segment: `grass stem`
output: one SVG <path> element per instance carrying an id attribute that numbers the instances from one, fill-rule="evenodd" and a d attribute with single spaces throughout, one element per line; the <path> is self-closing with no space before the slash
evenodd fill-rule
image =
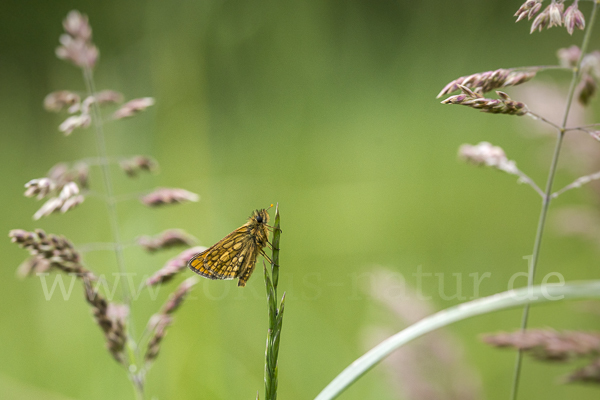
<path id="1" fill-rule="evenodd" d="M 277 286 L 279 274 L 279 247 L 281 231 L 280 226 L 280 216 L 277 204 L 273 234 L 272 245 L 273 250 L 271 260 L 272 260 L 270 277 L 266 266 L 264 266 L 264 273 L 267 296 L 268 310 L 268 331 L 265 355 L 265 373 L 264 377 L 265 387 L 265 400 L 276 400 L 277 396 L 278 376 L 278 356 L 285 300 L 285 292 L 277 309 Z"/>
<path id="2" fill-rule="evenodd" d="M 543 198 L 542 205 L 537 227 L 532 258 L 529 269 L 527 288 L 533 287 L 536 269 L 538 264 L 543 235 L 549 207 L 552 197 L 552 190 L 567 123 L 573 100 L 576 86 L 581 76 L 581 64 L 589 43 L 594 22 L 596 17 L 599 0 L 595 0 L 594 3 L 589 23 L 586 30 L 581 48 L 581 52 L 577 63 L 574 69 L 567 97 L 567 101 L 563 117 L 562 123 L 557 132 L 557 138 Z M 520 349 L 517 354 L 514 370 L 510 400 L 517 400 L 522 367 L 523 352 Z M 530 304 L 524 305 L 520 329 L 524 332 L 527 328 L 529 315 Z"/>
<path id="3" fill-rule="evenodd" d="M 108 155 L 100 109 L 98 102 L 93 102 L 91 109 L 94 126 L 99 164 L 105 188 L 106 198 L 107 210 L 118 270 L 121 276 L 126 276 L 127 272 L 125 265 L 122 240 L 120 235 L 118 215 L 111 174 L 110 173 L 110 162 Z M 138 400 L 144 400 L 144 392 L 143 387 L 144 383 L 137 374 L 137 370 L 138 360 L 135 342 L 135 328 L 132 314 L 131 299 L 131 294 L 127 284 L 122 284 L 122 291 L 123 302 L 128 308 L 127 322 L 128 334 L 127 343 L 130 367 L 128 371 L 130 379 L 133 385 Z M 92 69 L 88 67 L 83 69 L 84 80 L 86 85 L 87 90 L 90 96 L 95 96 L 97 92 L 95 88 Z"/>

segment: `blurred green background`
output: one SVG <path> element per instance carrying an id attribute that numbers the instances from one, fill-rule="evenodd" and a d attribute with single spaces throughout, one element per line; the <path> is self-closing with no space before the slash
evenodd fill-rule
<path id="1" fill-rule="evenodd" d="M 95 71 L 97 88 L 121 90 L 128 98 L 153 96 L 157 104 L 139 117 L 105 125 L 110 155 L 151 154 L 161 163 L 161 173 L 130 180 L 116 168 L 112 170 L 118 194 L 134 193 L 160 186 L 185 188 L 201 195 L 201 202 L 151 210 L 134 201 L 119 202 L 120 228 L 125 239 L 181 227 L 209 246 L 243 223 L 253 209 L 279 202 L 283 226 L 280 289 L 288 294 L 280 354 L 280 399 L 310 399 L 366 349 L 365 334 L 373 325 L 396 331 L 405 325 L 360 287 L 369 286 L 369 273 L 377 265 L 403 275 L 408 285 L 416 285 L 416 270 L 442 275 L 446 295 L 456 293 L 454 273 L 460 273 L 464 296 L 474 296 L 470 273 L 492 273 L 480 286 L 480 296 L 506 290 L 511 275 L 527 268 L 524 256 L 530 255 L 541 201 L 531 189 L 496 171 L 471 168 L 455 161 L 458 145 L 486 140 L 503 147 L 525 172 L 544 184 L 553 139 L 542 135 L 522 135 L 533 127 L 522 118 L 486 115 L 467 108 L 442 106 L 435 97 L 445 84 L 462 75 L 504 67 L 556 64 L 555 50 L 581 41 L 581 31 L 570 37 L 560 28 L 529 36 L 529 23 L 513 23 L 520 1 L 267 1 L 4 1 L 0 18 L 0 119 L 2 127 L 0 213 L 1 233 L 18 228 L 63 234 L 78 244 L 111 241 L 104 203 L 92 196 L 78 209 L 35 222 L 30 217 L 42 204 L 22 196 L 24 182 L 44 175 L 54 163 L 96 156 L 93 130 L 80 130 L 65 138 L 56 129 L 66 116 L 50 114 L 41 109 L 45 94 L 59 89 L 85 90 L 79 70 L 53 56 L 64 16 L 74 7 L 89 15 L 101 56 Z M 102 334 L 93 321 L 77 284 L 68 302 L 58 295 L 46 302 L 38 277 L 19 281 L 13 272 L 27 254 L 6 239 L 0 244 L 4 257 L 0 274 L 0 397 L 7 399 L 132 399 L 134 394 L 124 373 L 105 351 Z M 252 399 L 263 390 L 263 368 L 267 318 L 260 264 L 246 288 L 238 289 L 234 282 L 201 281 L 179 312 L 147 381 L 149 399 Z M 478 340 L 481 333 L 518 328 L 521 310 L 511 310 L 458 323 L 447 330 L 466 348 L 463 360 L 475 373 L 485 399 L 507 399 L 509 392 L 515 353 L 490 349 Z M 538 278 L 557 270 L 568 280 L 597 278 L 598 247 L 580 239 L 563 237 L 550 226 L 544 244 Z M 597 399 L 599 388 L 557 383 L 570 366 L 545 365 L 525 359 L 521 398 Z M 573 303 L 533 308 L 530 326 L 575 330 L 599 329 L 600 317 Z M 382 364 L 342 395 L 344 399 L 402 399 Z M 158 270 L 177 250 L 150 256 L 135 247 L 126 249 L 127 270 L 142 276 Z M 164 286 L 155 302 L 144 291 L 132 309 L 138 333 L 177 283 Z M 84 255 L 88 267 L 109 277 L 116 271 L 113 253 L 91 252 Z M 423 293 L 432 297 L 433 307 L 443 309 L 461 301 L 442 297 L 438 277 L 424 278 Z M 597 204 L 597 194 L 587 188 L 563 196 L 552 205 Z M 564 86 L 569 75 L 558 72 L 541 75 L 540 80 Z M 556 183 L 560 187 L 576 178 L 571 169 L 561 169 Z M 100 175 L 92 172 L 92 190 L 103 191 Z M 438 375 L 422 377 L 435 386 Z M 589 3 L 580 7 L 589 14 Z"/>

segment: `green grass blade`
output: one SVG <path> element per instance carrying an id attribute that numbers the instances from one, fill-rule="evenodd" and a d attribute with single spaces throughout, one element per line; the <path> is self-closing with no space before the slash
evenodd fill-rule
<path id="1" fill-rule="evenodd" d="M 568 283 L 562 286 L 554 285 L 537 286 L 530 288 L 523 288 L 500 293 L 468 302 L 446 309 L 427 317 L 392 336 L 370 350 L 345 369 L 318 394 L 315 400 L 327 400 L 334 399 L 370 369 L 395 350 L 407 343 L 425 334 L 455 322 L 475 316 L 495 311 L 531 304 L 562 300 L 600 297 L 600 280 Z"/>
<path id="2" fill-rule="evenodd" d="M 285 292 L 280 303 L 280 310 L 277 309 L 277 288 L 279 273 L 279 245 L 281 232 L 279 209 L 277 204 L 275 212 L 275 222 L 273 232 L 272 246 L 273 252 L 272 251 L 271 276 L 264 265 L 264 275 L 267 295 L 269 327 L 268 329 L 266 350 L 265 355 L 265 374 L 264 378 L 265 386 L 265 400 L 276 400 L 277 396 L 278 376 L 278 367 L 277 363 L 283 314 L 283 310 L 285 299 Z"/>
<path id="3" fill-rule="evenodd" d="M 275 221 L 273 227 L 272 247 L 273 249 L 272 254 L 272 258 L 271 273 L 273 286 L 276 298 L 279 276 L 279 259 L 280 247 L 279 249 L 281 232 L 280 223 L 280 217 L 279 210 L 277 202 L 275 213 Z"/>

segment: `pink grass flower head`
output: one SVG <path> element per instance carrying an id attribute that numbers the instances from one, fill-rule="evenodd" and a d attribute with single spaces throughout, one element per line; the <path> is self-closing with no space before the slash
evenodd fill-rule
<path id="1" fill-rule="evenodd" d="M 121 169 L 130 177 L 138 177 L 139 172 L 143 171 L 152 172 L 156 171 L 158 167 L 158 163 L 152 158 L 147 156 L 140 156 L 142 155 L 123 160 L 119 164 Z"/>
<path id="2" fill-rule="evenodd" d="M 537 14 L 541 8 L 542 0 L 528 0 L 522 4 L 518 11 L 514 14 L 517 18 L 516 22 L 518 22 L 526 17 L 529 21 L 535 14 Z"/>
<path id="3" fill-rule="evenodd" d="M 131 117 L 140 112 L 151 106 L 155 103 L 154 99 L 150 97 L 141 98 L 132 100 L 126 103 L 118 110 L 114 113 L 113 118 L 116 119 L 121 119 Z"/>
<path id="4" fill-rule="evenodd" d="M 201 246 L 197 246 L 188 249 L 171 259 L 158 271 L 146 281 L 146 285 L 151 286 L 161 283 L 164 283 L 169 281 L 178 273 L 186 269 L 188 261 L 197 254 L 206 250 L 208 248 Z"/>
<path id="5" fill-rule="evenodd" d="M 81 39 L 85 41 L 91 40 L 92 34 L 92 29 L 89 23 L 88 17 L 86 15 L 82 15 L 79 11 L 73 10 L 68 13 L 67 17 L 63 21 L 63 27 L 66 32 L 73 37 Z"/>
<path id="6" fill-rule="evenodd" d="M 44 100 L 44 108 L 49 111 L 58 112 L 68 107 L 69 112 L 72 113 L 78 111 L 81 99 L 79 95 L 75 93 L 70 91 L 63 90 L 61 91 L 56 91 L 48 94 Z"/>
<path id="7" fill-rule="evenodd" d="M 160 349 L 160 345 L 166 334 L 166 328 L 171 325 L 173 318 L 173 314 L 179 307 L 193 287 L 199 280 L 197 276 L 192 276 L 181 283 L 174 293 L 172 293 L 167 301 L 163 306 L 160 312 L 151 317 L 148 324 L 148 329 L 154 332 L 148 343 L 147 349 L 144 358 L 148 367 L 156 358 Z"/>
<path id="8" fill-rule="evenodd" d="M 530 34 L 537 30 L 541 31 L 546 28 L 550 28 L 554 26 L 562 26 L 563 22 L 563 17 L 564 5 L 563 0 L 552 0 L 552 3 L 537 16 L 532 24 Z"/>
<path id="9" fill-rule="evenodd" d="M 550 20 L 549 7 L 548 7 L 538 15 L 534 20 L 531 27 L 530 32 L 531 33 L 535 32 L 537 30 L 541 31 L 549 25 Z"/>
<path id="10" fill-rule="evenodd" d="M 449 94 L 457 90 L 460 90 L 460 86 L 464 86 L 478 93 L 486 93 L 495 89 L 500 88 L 519 85 L 532 79 L 536 76 L 537 71 L 534 68 L 526 71 L 517 71 L 505 69 L 498 69 L 496 70 L 483 72 L 461 77 L 447 84 L 436 97 L 439 98 L 444 95 Z"/>
<path id="11" fill-rule="evenodd" d="M 26 183 L 25 186 L 26 190 L 24 194 L 25 197 L 32 197 L 36 196 L 38 200 L 42 199 L 55 190 L 57 185 L 52 179 L 48 178 L 40 178 L 38 179 L 33 179 Z"/>
<path id="12" fill-rule="evenodd" d="M 549 23 L 548 28 L 555 26 L 562 26 L 563 22 L 563 15 L 564 7 L 563 0 L 559 1 L 553 0 L 551 4 L 548 6 L 549 12 Z"/>
<path id="13" fill-rule="evenodd" d="M 575 28 L 582 30 L 585 28 L 585 19 L 582 12 L 578 8 L 578 0 L 575 0 L 572 5 L 567 8 L 563 15 L 564 19 L 564 23 L 568 33 L 571 35 L 573 34 Z"/>
<path id="14" fill-rule="evenodd" d="M 80 114 L 67 118 L 64 122 L 59 125 L 59 131 L 63 132 L 65 136 L 69 136 L 75 129 L 81 128 L 85 128 L 89 127 L 91 123 L 91 119 L 90 115 L 86 114 Z"/>
<path id="15" fill-rule="evenodd" d="M 175 188 L 160 188 L 145 196 L 141 200 L 141 202 L 146 205 L 152 207 L 160 206 L 168 204 L 174 204 L 188 202 L 197 202 L 201 198 L 196 194 L 183 189 Z"/>
<path id="16" fill-rule="evenodd" d="M 69 182 L 64 185 L 59 194 L 58 197 L 53 197 L 48 200 L 44 204 L 33 216 L 34 220 L 37 220 L 43 217 L 51 215 L 52 213 L 59 212 L 64 213 L 76 207 L 84 201 L 84 197 L 80 194 L 78 186 L 75 182 Z"/>
<path id="17" fill-rule="evenodd" d="M 528 114 L 529 110 L 524 103 L 512 100 L 506 93 L 497 90 L 496 93 L 501 99 L 496 99 L 486 98 L 474 91 L 462 85 L 458 85 L 462 93 L 458 95 L 451 96 L 441 102 L 443 104 L 450 104 L 461 105 L 480 110 L 482 112 L 498 114 L 504 114 L 522 116 Z"/>
<path id="18" fill-rule="evenodd" d="M 596 333 L 578 332 L 559 332 L 552 330 L 540 330 L 519 331 L 511 333 L 501 333 L 485 336 L 483 340 L 488 344 L 495 347 L 508 347 L 528 351 L 537 359 L 548 361 L 562 361 L 593 354 L 597 354 L 600 349 L 600 334 Z"/>
<path id="19" fill-rule="evenodd" d="M 59 40 L 61 44 L 56 50 L 56 54 L 58 58 L 72 62 L 75 65 L 81 68 L 93 68 L 96 63 L 99 56 L 99 52 L 96 46 L 83 40 L 73 37 L 67 34 L 64 34 L 60 36 Z"/>
<path id="20" fill-rule="evenodd" d="M 571 68 L 575 67 L 578 61 L 581 54 L 581 51 L 577 45 L 573 45 L 567 48 L 562 48 L 557 51 L 557 58 L 559 59 L 560 65 L 567 68 Z"/>
<path id="21" fill-rule="evenodd" d="M 123 95 L 120 93 L 113 90 L 103 90 L 95 94 L 96 101 L 101 105 L 108 104 L 121 103 L 123 100 Z"/>
<path id="22" fill-rule="evenodd" d="M 191 246 L 197 242 L 196 238 L 190 235 L 186 232 L 180 229 L 171 229 L 165 231 L 154 237 L 146 236 L 142 236 L 137 239 L 137 243 L 150 253 L 160 250 L 180 246 Z"/>
<path id="23" fill-rule="evenodd" d="M 589 364 L 577 370 L 573 373 L 567 377 L 567 382 L 576 382 L 593 383 L 597 384 L 600 383 L 600 357 L 598 357 Z"/>
<path id="24" fill-rule="evenodd" d="M 490 167 L 497 167 L 507 162 L 508 160 L 503 149 L 497 146 L 494 146 L 487 142 L 482 142 L 477 145 L 471 145 L 465 144 L 460 147 L 459 151 L 459 155 L 461 159 L 475 165 L 484 165 Z"/>

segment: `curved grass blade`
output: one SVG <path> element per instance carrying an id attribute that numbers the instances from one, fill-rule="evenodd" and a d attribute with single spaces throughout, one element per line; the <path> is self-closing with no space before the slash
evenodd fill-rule
<path id="1" fill-rule="evenodd" d="M 570 299 L 600 298 L 600 279 L 591 281 L 573 282 L 561 286 L 553 285 L 537 286 L 507 291 L 454 306 L 427 317 L 392 336 L 370 350 L 345 369 L 318 394 L 315 400 L 327 400 L 334 399 L 369 370 L 396 349 L 413 340 L 427 333 L 455 322 L 475 316 L 495 311 L 531 304 Z"/>

